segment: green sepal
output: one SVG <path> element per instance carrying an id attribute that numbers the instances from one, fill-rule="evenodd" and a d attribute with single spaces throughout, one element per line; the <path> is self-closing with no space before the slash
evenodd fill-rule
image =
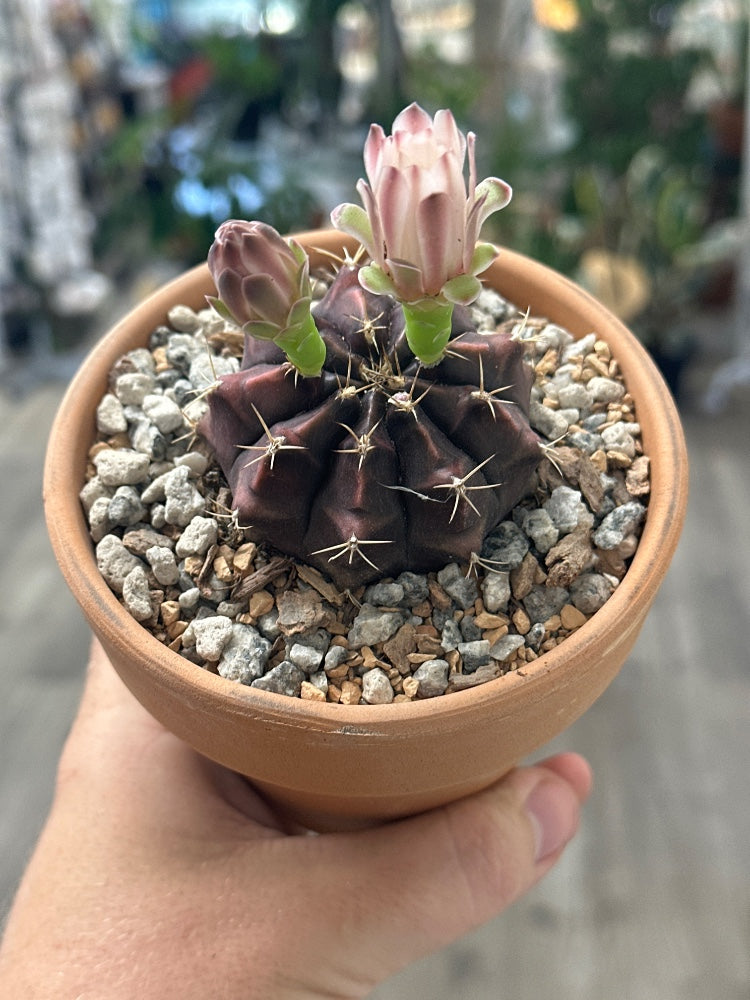
<path id="1" fill-rule="evenodd" d="M 483 272 L 497 258 L 499 251 L 493 244 L 487 243 L 478 243 L 474 250 L 469 270 L 470 274 L 477 275 Z"/>
<path id="2" fill-rule="evenodd" d="M 205 297 L 207 302 L 217 313 L 221 318 L 236 325 L 236 321 L 227 306 L 218 297 L 206 295 Z"/>
<path id="3" fill-rule="evenodd" d="M 475 188 L 475 202 L 483 201 L 480 213 L 480 224 L 495 212 L 502 209 L 510 202 L 512 195 L 512 189 L 506 182 L 494 177 L 483 179 Z"/>
<path id="4" fill-rule="evenodd" d="M 459 304 L 468 305 L 476 299 L 481 289 L 481 284 L 478 278 L 471 274 L 463 274 L 455 277 L 446 282 L 441 289 L 441 293 L 449 302 Z"/>
<path id="5" fill-rule="evenodd" d="M 378 264 L 370 264 L 360 268 L 359 275 L 360 284 L 368 291 L 376 295 L 389 295 L 394 297 L 398 297 L 398 293 L 395 285 L 392 280 Z"/>
<path id="6" fill-rule="evenodd" d="M 332 222 L 337 228 L 354 237 L 365 247 L 373 247 L 373 235 L 371 223 L 365 210 L 360 206 L 350 203 L 346 203 L 337 207 L 332 214 Z"/>
<path id="7" fill-rule="evenodd" d="M 281 328 L 276 324 L 270 322 L 259 320 L 250 320 L 242 328 L 243 333 L 259 340 L 268 341 L 274 341 L 281 334 Z"/>

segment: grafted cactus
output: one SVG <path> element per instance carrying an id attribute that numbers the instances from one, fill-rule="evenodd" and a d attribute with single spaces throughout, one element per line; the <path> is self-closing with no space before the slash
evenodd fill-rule
<path id="1" fill-rule="evenodd" d="M 416 198 L 439 207 L 433 219 L 428 208 L 420 209 L 419 261 L 395 259 L 386 244 L 367 264 L 343 264 L 309 322 L 300 303 L 307 300 L 306 270 L 298 282 L 299 250 L 291 241 L 279 267 L 269 262 L 259 237 L 276 247 L 279 234 L 249 223 L 230 222 L 221 228 L 208 260 L 218 289 L 230 289 L 235 302 L 221 301 L 218 307 L 246 328 L 242 371 L 221 378 L 209 398 L 209 409 L 199 428 L 212 445 L 232 490 L 234 509 L 251 536 L 322 570 L 342 589 L 408 570 L 423 572 L 480 554 L 484 538 L 523 496 L 540 455 L 539 441 L 527 421 L 533 372 L 525 362 L 523 348 L 505 332 L 476 332 L 466 306 L 480 291 L 476 275 L 497 253 L 485 243 L 469 251 L 462 245 L 468 231 L 475 241 L 481 219 L 507 201 L 509 188 L 492 178 L 475 186 L 472 136 L 469 141 L 470 183 L 448 232 L 458 249 L 436 240 L 437 265 L 429 259 L 429 228 L 434 221 L 442 234 L 449 221 L 445 199 L 432 197 L 442 182 L 456 199 L 456 169 L 461 169 L 467 144 L 445 111 L 434 122 L 414 105 L 398 117 L 393 129 Z M 284 327 L 288 316 L 310 345 L 320 333 L 313 376 L 299 365 Z M 383 135 L 377 131 L 366 161 L 388 176 L 402 197 L 402 185 L 394 179 L 398 165 L 383 164 Z M 333 216 L 370 239 L 373 229 L 357 206 L 341 206 Z M 393 221 L 393 206 L 382 192 L 374 228 L 380 241 Z M 412 283 L 409 301 L 395 285 L 417 272 L 437 278 Z M 261 289 L 262 309 L 243 301 Z M 248 262 L 261 262 L 250 282 L 244 272 Z M 416 155 L 408 155 L 409 127 L 414 134 Z M 245 254 L 236 245 L 247 238 L 252 245 Z M 263 340 L 252 336 L 261 320 Z"/>

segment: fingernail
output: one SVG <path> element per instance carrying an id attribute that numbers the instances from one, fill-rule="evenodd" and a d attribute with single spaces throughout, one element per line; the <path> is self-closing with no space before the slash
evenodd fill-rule
<path id="1" fill-rule="evenodd" d="M 556 852 L 570 840 L 576 831 L 578 820 L 578 804 L 574 791 L 561 782 L 542 780 L 532 791 L 525 803 L 525 808 L 534 829 L 536 844 L 535 861 L 539 862 Z"/>

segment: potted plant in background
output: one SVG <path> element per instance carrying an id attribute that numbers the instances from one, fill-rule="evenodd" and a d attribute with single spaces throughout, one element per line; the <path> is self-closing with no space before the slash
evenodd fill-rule
<path id="1" fill-rule="evenodd" d="M 640 345 L 606 309 L 567 279 L 526 258 L 477 242 L 483 218 L 508 202 L 510 188 L 494 177 L 477 184 L 472 136 L 463 137 L 448 111 L 431 118 L 414 104 L 397 117 L 391 137 L 373 125 L 364 152 L 370 184 L 358 184 L 365 208 L 344 204 L 333 213 L 338 230 L 304 234 L 287 241 L 264 225 L 231 222 L 220 230 L 206 266 L 196 267 L 138 306 L 93 350 L 64 398 L 51 435 L 45 472 L 45 506 L 52 544 L 64 576 L 125 683 L 152 713 L 197 750 L 251 777 L 276 806 L 297 821 L 323 829 L 378 821 L 436 806 L 486 786 L 577 718 L 611 682 L 631 648 L 677 544 L 685 509 L 687 464 L 678 416 L 660 376 Z M 536 433 L 544 402 L 530 397 L 533 373 L 523 359 L 523 333 L 542 351 L 536 368 L 548 374 L 566 359 L 572 371 L 600 363 L 608 373 L 622 370 L 619 415 L 636 418 L 650 466 L 648 511 L 637 548 L 632 542 L 644 509 L 626 516 L 628 555 L 590 546 L 576 568 L 580 498 L 596 494 L 599 512 L 581 527 L 602 529 L 615 502 L 604 501 L 595 460 Z M 528 653 L 509 670 L 475 637 L 478 601 L 502 637 L 510 631 L 492 611 L 485 583 L 508 582 L 537 597 L 551 575 L 559 582 L 608 559 L 605 576 L 622 578 L 596 613 L 573 615 L 563 641 L 544 643 L 553 613 L 516 616 L 513 646 Z M 197 477 L 213 482 L 214 523 L 225 514 L 222 542 L 232 534 L 261 557 L 230 598 L 276 589 L 277 640 L 259 635 L 270 673 L 228 680 L 232 670 L 200 669 L 193 661 L 200 644 L 231 649 L 238 626 L 253 631 L 264 611 L 251 603 L 227 626 L 232 555 L 210 538 L 206 549 L 187 540 L 209 501 L 194 486 Z M 206 331 L 217 346 L 205 401 L 183 407 L 212 448 L 174 444 L 184 416 L 172 422 L 180 377 L 155 375 L 166 356 L 167 318 L 189 339 Z M 353 640 L 351 629 L 370 624 L 375 600 L 393 639 L 410 628 L 411 663 L 441 662 L 456 677 L 443 698 L 405 676 L 397 696 L 365 698 L 366 675 L 386 674 L 399 660 L 398 650 L 370 630 Z M 556 557 L 550 538 L 511 557 L 496 535 L 515 536 L 543 482 L 573 501 L 573 519 Z M 328 647 L 346 651 L 331 672 L 357 659 L 358 705 L 315 696 L 317 667 L 301 666 L 305 648 L 313 653 L 325 623 Z M 480 273 L 486 286 L 517 304 L 512 322 L 477 330 L 469 306 L 481 292 Z M 312 311 L 310 275 L 336 259 L 337 273 Z M 295 676 L 305 675 L 307 697 L 285 697 L 279 675 Z M 146 456 L 142 441 L 160 421 L 167 450 Z M 140 412 L 132 396 L 112 402 L 112 387 L 125 375 L 130 394 L 141 384 Z M 119 448 L 132 478 L 119 484 L 108 471 Z M 200 312 L 207 296 L 245 332 Z M 88 533 L 98 503 L 97 553 Z M 482 644 L 485 672 L 467 660 Z M 241 369 L 231 359 L 236 341 L 244 348 Z M 193 601 L 204 607 L 189 622 L 185 607 Z M 188 513 L 175 514 L 176 494 L 187 501 Z M 133 528 L 138 554 L 121 539 Z M 174 578 L 172 547 L 184 561 Z M 169 542 L 154 541 L 157 521 Z M 459 630 L 453 649 L 444 635 Z"/>

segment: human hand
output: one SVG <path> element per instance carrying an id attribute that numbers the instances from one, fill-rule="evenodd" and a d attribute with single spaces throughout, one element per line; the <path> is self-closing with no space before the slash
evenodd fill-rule
<path id="1" fill-rule="evenodd" d="M 0 956 L 0 994 L 8 998 L 74 1000 L 227 1000 L 362 997 L 402 967 L 442 947 L 501 912 L 551 869 L 574 833 L 592 781 L 587 762 L 575 754 L 561 754 L 537 766 L 516 769 L 490 789 L 420 816 L 353 833 L 290 836 L 247 780 L 204 759 L 164 729 L 132 698 L 95 642 L 80 710 L 61 758 L 54 804 L 11 911 Z"/>

